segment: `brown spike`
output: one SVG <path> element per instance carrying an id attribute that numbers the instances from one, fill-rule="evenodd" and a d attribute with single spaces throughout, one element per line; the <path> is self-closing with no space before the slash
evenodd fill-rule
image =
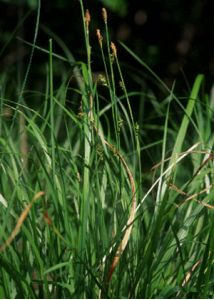
<path id="1" fill-rule="evenodd" d="M 100 29 L 97 29 L 96 32 L 100 46 L 102 47 L 102 43 L 103 37 L 101 34 Z"/>
<path id="2" fill-rule="evenodd" d="M 89 24 L 91 20 L 91 16 L 89 11 L 90 10 L 86 9 L 85 16 L 85 22 L 88 29 L 89 25 Z"/>
<path id="3" fill-rule="evenodd" d="M 105 8 L 102 8 L 102 16 L 105 23 L 106 25 L 107 22 L 107 17 L 108 19 L 107 15 L 107 12 Z"/>
<path id="4" fill-rule="evenodd" d="M 111 46 L 110 44 L 113 54 L 114 57 L 117 57 L 117 49 L 114 43 L 112 42 L 111 41 Z"/>

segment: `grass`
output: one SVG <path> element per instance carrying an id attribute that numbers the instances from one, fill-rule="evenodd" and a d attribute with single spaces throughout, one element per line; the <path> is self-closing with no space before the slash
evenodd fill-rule
<path id="1" fill-rule="evenodd" d="M 1 88 L 0 150 L 1 154 L 0 199 L 1 212 L 0 219 L 0 298 L 196 298 L 213 298 L 214 254 L 213 149 L 214 138 L 212 134 L 213 116 L 210 100 L 203 88 L 205 81 L 203 74 L 198 74 L 188 97 L 176 97 L 176 83 L 170 88 L 138 57 L 125 44 L 120 46 L 152 77 L 164 96 L 161 100 L 153 94 L 139 91 L 128 91 L 116 47 L 108 34 L 108 13 L 103 9 L 104 31 L 97 31 L 105 76 L 93 82 L 93 66 L 91 62 L 90 27 L 90 15 L 80 0 L 83 21 L 83 29 L 87 56 L 86 62 L 76 62 L 64 43 L 50 32 L 49 49 L 43 49 L 36 45 L 40 11 L 39 6 L 31 55 L 22 86 L 15 87 L 11 94 L 10 77 L 6 73 L 1 75 Z M 34 91 L 26 90 L 35 49 L 48 55 L 44 90 Z M 71 64 L 78 87 L 70 88 L 70 74 L 60 73 L 60 85 L 55 84 L 55 62 Z M 132 111 L 132 99 L 140 98 L 142 111 L 146 111 L 147 104 L 151 106 L 146 115 L 140 111 L 138 115 Z M 65 58 L 54 53 L 54 43 L 58 43 L 64 51 Z M 29 99 L 34 99 L 35 105 L 29 105 Z M 18 101 L 13 100 L 17 91 Z M 101 34 L 106 36 L 107 45 Z M 100 91 L 100 84 L 105 92 Z"/>

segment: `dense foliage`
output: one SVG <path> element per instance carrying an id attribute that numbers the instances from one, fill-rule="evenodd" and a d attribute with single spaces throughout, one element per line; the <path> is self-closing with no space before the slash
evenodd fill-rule
<path id="1" fill-rule="evenodd" d="M 213 143 L 213 97 L 206 92 L 206 76 L 200 73 L 192 74 L 193 80 L 185 83 L 185 89 L 179 80 L 171 82 L 161 79 L 145 61 L 123 42 L 114 43 L 112 39 L 111 17 L 105 9 L 94 19 L 83 6 L 83 1 L 74 1 L 78 8 L 78 27 L 69 31 L 78 42 L 68 47 L 63 35 L 58 35 L 46 24 L 42 24 L 44 1 L 20 1 L 20 23 L 14 32 L 7 30 L 0 57 L 4 62 L 0 75 L 0 254 L 0 298 L 213 298 L 214 258 Z M 69 1 L 53 1 L 54 5 L 66 5 Z M 29 17 L 33 21 L 29 31 L 25 22 Z M 35 9 L 35 13 L 25 11 L 26 7 Z M 102 1 L 111 8 L 113 1 Z M 120 56 L 129 58 L 126 63 Z M 41 39 L 40 30 L 45 32 Z M 14 39 L 19 31 L 19 39 Z M 14 0 L 14 8 L 18 6 Z M 98 23 L 100 30 L 96 30 Z"/>

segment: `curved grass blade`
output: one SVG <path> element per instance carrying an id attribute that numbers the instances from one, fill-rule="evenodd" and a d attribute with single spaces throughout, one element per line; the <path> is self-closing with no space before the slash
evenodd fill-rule
<path id="1" fill-rule="evenodd" d="M 14 239 L 18 233 L 23 223 L 31 209 L 35 201 L 39 198 L 44 195 L 44 192 L 42 190 L 35 195 L 31 201 L 24 210 L 20 216 L 14 229 L 9 237 L 4 244 L 0 246 L 0 252 L 3 252 L 11 243 Z"/>

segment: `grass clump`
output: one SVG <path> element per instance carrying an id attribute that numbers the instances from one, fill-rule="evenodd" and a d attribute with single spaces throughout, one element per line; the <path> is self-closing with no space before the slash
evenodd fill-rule
<path id="1" fill-rule="evenodd" d="M 32 48 L 48 53 L 45 91 L 29 91 L 25 89 L 32 58 L 29 64 L 23 86 L 19 91 L 18 101 L 14 101 L 8 94 L 9 77 L 2 76 L 0 133 L 1 156 L 0 199 L 1 212 L 0 231 L 1 240 L 0 249 L 0 298 L 7 298 L 116 298 L 213 298 L 214 253 L 213 186 L 213 145 L 214 139 L 212 135 L 213 113 L 208 97 L 203 91 L 204 75 L 198 74 L 189 95 L 186 99 L 175 96 L 175 84 L 170 90 L 153 71 L 125 45 L 121 45 L 154 79 L 165 95 L 163 100 L 142 92 L 129 92 L 126 87 L 115 44 L 109 39 L 107 11 L 103 8 L 104 32 L 97 30 L 104 72 L 94 82 L 91 58 L 90 31 L 91 16 L 80 0 L 87 57 L 86 63 L 76 61 L 60 39 L 52 35 L 48 51 L 36 45 L 36 37 L 39 22 L 38 18 Z M 62 64 L 69 61 L 78 87 L 70 87 L 69 75 L 61 74 L 61 84 L 57 87 L 54 82 L 54 62 L 57 58 Z M 132 97 L 143 99 L 142 110 L 148 101 L 152 108 L 147 115 L 133 113 Z M 54 54 L 54 42 L 58 43 L 65 52 L 65 57 Z M 38 99 L 39 105 L 28 105 L 31 98 Z M 105 93 L 100 92 L 99 86 L 102 82 Z M 78 109 L 74 108 L 74 102 L 78 103 Z M 101 35 L 105 34 L 106 43 Z"/>

